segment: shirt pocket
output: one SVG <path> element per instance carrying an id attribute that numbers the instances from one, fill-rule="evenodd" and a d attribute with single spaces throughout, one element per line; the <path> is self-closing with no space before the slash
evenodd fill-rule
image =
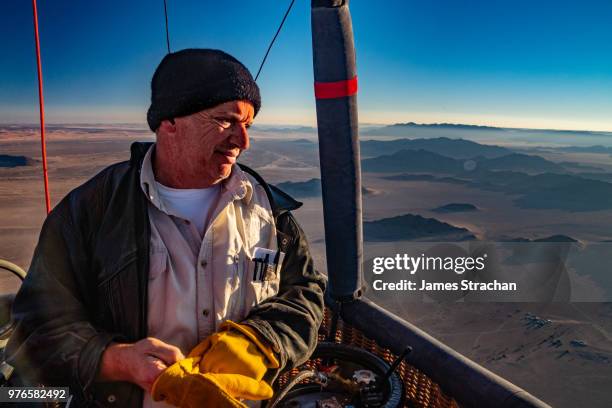
<path id="1" fill-rule="evenodd" d="M 248 266 L 246 270 L 246 277 L 248 282 L 245 286 L 246 290 L 245 299 L 245 306 L 246 310 L 242 315 L 246 316 L 252 308 L 269 298 L 274 296 L 279 293 L 280 280 L 280 276 L 278 272 L 269 280 L 252 280 L 255 272 L 255 262 L 251 260 L 247 260 Z"/>
<path id="2" fill-rule="evenodd" d="M 168 255 L 167 250 L 160 248 L 151 248 L 149 260 L 149 271 L 148 280 L 151 281 L 157 280 L 161 276 L 163 276 L 166 272 L 168 268 Z"/>

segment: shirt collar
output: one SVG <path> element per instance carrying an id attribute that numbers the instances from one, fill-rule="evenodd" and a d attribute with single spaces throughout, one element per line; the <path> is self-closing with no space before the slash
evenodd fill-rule
<path id="1" fill-rule="evenodd" d="M 251 182 L 245 173 L 237 164 L 233 165 L 231 174 L 227 179 L 223 181 L 223 191 L 234 199 L 232 200 L 243 200 L 247 205 L 250 201 L 253 193 L 253 187 Z"/>
<path id="2" fill-rule="evenodd" d="M 222 181 L 222 196 L 232 200 L 243 200 L 247 205 L 250 201 L 253 193 L 253 185 L 245 173 L 238 165 L 233 165 L 231 173 L 229 177 Z M 150 202 L 161 211 L 167 212 L 162 200 L 160 200 L 153 169 L 153 155 L 156 144 L 152 144 L 147 151 L 143 160 L 140 175 L 140 184 L 142 190 Z"/>
<path id="3" fill-rule="evenodd" d="M 166 212 L 163 202 L 160 198 L 157 188 L 152 162 L 154 149 L 156 144 L 152 144 L 147 151 L 144 157 L 140 174 L 140 182 L 141 188 L 145 195 L 152 204 L 161 211 Z"/>

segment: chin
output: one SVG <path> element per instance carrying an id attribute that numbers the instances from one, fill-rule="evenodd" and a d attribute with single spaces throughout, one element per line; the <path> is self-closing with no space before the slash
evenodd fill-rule
<path id="1" fill-rule="evenodd" d="M 229 177 L 231 173 L 233 165 L 228 165 L 224 164 L 220 166 L 218 175 L 220 179 L 225 179 Z"/>

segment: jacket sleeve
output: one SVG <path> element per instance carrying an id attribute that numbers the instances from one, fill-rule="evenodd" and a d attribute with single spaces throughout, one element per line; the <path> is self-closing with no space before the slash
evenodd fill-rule
<path id="1" fill-rule="evenodd" d="M 20 381 L 29 385 L 68 386 L 71 392 L 86 401 L 89 389 L 97 375 L 100 358 L 107 345 L 119 336 L 99 331 L 91 324 L 92 320 L 84 299 L 91 299 L 87 292 L 88 282 L 95 281 L 92 277 L 87 278 L 88 264 L 84 241 L 68 214 L 65 199 L 47 218 L 43 226 L 28 273 L 15 299 L 12 311 L 16 326 L 5 351 L 6 361 L 14 367 Z"/>
<path id="2" fill-rule="evenodd" d="M 317 344 L 318 330 L 323 318 L 324 302 L 324 293 L 327 281 L 326 277 L 315 270 L 305 235 L 290 212 L 286 212 L 277 218 L 277 230 L 290 241 L 286 252 L 281 271 L 281 280 L 278 294 L 266 300 L 253 308 L 243 323 L 252 326 L 271 344 L 274 350 L 280 357 L 280 369 L 271 374 L 273 378 L 281 371 L 288 370 L 303 363 L 309 358 Z"/>

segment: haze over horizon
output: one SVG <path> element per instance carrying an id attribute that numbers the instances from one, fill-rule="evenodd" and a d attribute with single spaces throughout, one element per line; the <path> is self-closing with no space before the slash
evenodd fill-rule
<path id="1" fill-rule="evenodd" d="M 572 2 L 545 0 L 535 3 L 524 0 L 515 1 L 510 8 L 501 2 L 473 1 L 468 3 L 396 1 L 384 8 L 353 0 L 351 4 L 359 80 L 359 109 L 361 122 L 381 125 L 411 121 L 419 123 L 461 123 L 510 128 L 612 131 L 612 55 L 609 51 L 612 38 L 609 22 L 612 17 L 612 3 L 599 0 Z M 131 123 L 144 125 L 149 95 L 149 83 L 153 70 L 166 51 L 162 1 L 156 6 L 142 0 L 130 2 L 76 3 L 61 0 L 39 3 L 39 11 L 47 123 Z M 208 47 L 224 49 L 242 61 L 254 73 L 289 3 L 268 1 L 225 4 L 188 0 L 168 3 L 172 49 Z M 296 2 L 259 78 L 264 106 L 256 121 L 261 125 L 315 125 L 316 118 L 312 84 L 312 63 L 309 2 Z M 0 123 L 36 123 L 38 115 L 37 86 L 30 2 L 7 0 L 0 5 L 0 36 L 11 39 L 3 52 L 8 56 L 0 66 Z"/>
<path id="2" fill-rule="evenodd" d="M 434 127 L 438 126 L 459 127 L 490 128 L 496 128 L 508 130 L 513 130 L 563 132 L 581 132 L 588 133 L 599 132 L 604 134 L 609 132 L 612 137 L 612 129 L 593 130 L 591 129 L 571 129 L 549 128 L 501 126 L 493 124 L 471 123 L 455 123 L 441 122 L 419 123 L 410 120 L 406 121 L 399 121 L 388 123 L 358 122 L 361 129 L 390 127 L 394 126 L 411 125 L 418 127 Z M 46 118 L 45 123 L 46 127 L 79 126 L 88 126 L 93 127 L 98 126 L 131 126 L 143 129 L 149 131 L 147 124 L 143 121 L 84 121 L 80 122 L 76 121 L 72 122 L 50 121 Z M 307 130 L 311 128 L 316 131 L 316 121 L 313 123 L 264 123 L 255 122 L 252 128 L 255 131 L 263 131 L 273 129 L 284 129 Z M 7 122 L 0 120 L 0 127 L 6 126 L 27 127 L 40 127 L 40 123 L 36 121 L 20 122 Z"/>

